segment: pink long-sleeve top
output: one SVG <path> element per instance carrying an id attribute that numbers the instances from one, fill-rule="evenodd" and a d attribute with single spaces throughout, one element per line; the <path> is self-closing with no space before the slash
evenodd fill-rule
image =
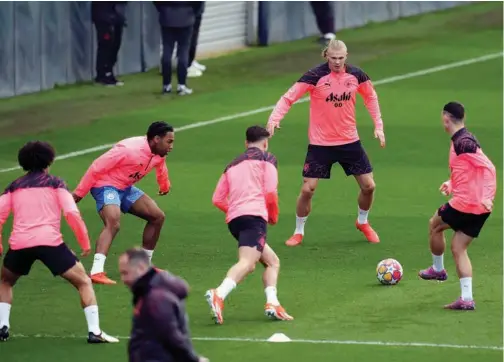
<path id="1" fill-rule="evenodd" d="M 485 208 L 482 203 L 485 200 L 493 201 L 495 197 L 497 184 L 496 179 L 496 171 L 495 167 L 488 157 L 484 154 L 478 141 L 465 127 L 453 134 L 450 149 L 449 157 L 450 177 L 450 184 L 452 196 L 449 202 L 452 207 L 461 212 L 476 214 L 481 214 L 489 212 Z"/>
<path id="2" fill-rule="evenodd" d="M 170 188 L 170 184 L 167 167 L 165 161 L 165 157 L 153 154 L 145 136 L 138 136 L 125 139 L 115 144 L 110 150 L 103 154 L 92 163 L 78 185 L 74 192 L 78 196 L 82 198 L 94 187 L 112 186 L 118 189 L 123 190 L 138 182 L 154 168 L 156 169 L 156 179 L 162 193 L 168 192 Z"/>
<path id="3" fill-rule="evenodd" d="M 226 213 L 226 223 L 240 216 L 249 215 L 262 217 L 263 219 L 271 224 L 277 224 L 279 214 L 277 189 L 278 185 L 277 161 L 274 155 L 268 152 L 264 152 L 257 148 L 251 147 L 232 161 L 225 169 L 219 180 L 213 195 L 212 201 L 214 205 Z"/>
<path id="4" fill-rule="evenodd" d="M 0 197 L 0 238 L 2 227 L 12 211 L 13 215 L 13 227 L 9 240 L 9 245 L 12 250 L 24 249 L 39 246 L 57 246 L 64 242 L 60 229 L 62 213 L 75 235 L 82 249 L 86 250 L 90 249 L 90 243 L 87 228 L 74 201 L 63 180 L 43 172 L 33 172 L 21 177 L 11 183 Z"/>
<path id="5" fill-rule="evenodd" d="M 377 95 L 373 85 L 367 74 L 359 68 L 347 64 L 344 72 L 331 72 L 328 63 L 324 63 L 305 73 L 280 99 L 277 103 L 269 118 L 268 123 L 278 125 L 294 103 L 298 101 L 305 93 L 309 92 L 310 100 L 309 129 L 308 134 L 310 144 L 326 146 L 342 145 L 358 141 L 359 137 L 356 125 L 356 93 L 360 94 L 377 130 L 383 130 L 383 123 Z"/>

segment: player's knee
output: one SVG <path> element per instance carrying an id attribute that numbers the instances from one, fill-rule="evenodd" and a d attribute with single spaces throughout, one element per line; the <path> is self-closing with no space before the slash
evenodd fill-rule
<path id="1" fill-rule="evenodd" d="M 460 244 L 461 243 L 452 242 L 451 245 L 451 250 L 453 255 L 460 255 L 464 253 L 465 253 L 466 249 L 464 245 Z"/>
<path id="2" fill-rule="evenodd" d="M 429 223 L 429 229 L 431 233 L 437 233 L 441 231 L 440 228 L 440 224 L 438 218 L 434 217 L 430 218 Z"/>
<path id="3" fill-rule="evenodd" d="M 376 186 L 375 182 L 371 179 L 361 185 L 361 191 L 366 194 L 370 194 L 374 192 L 376 187 Z"/>
<path id="4" fill-rule="evenodd" d="M 243 268 L 246 273 L 249 274 L 253 273 L 255 271 L 256 263 L 252 260 L 247 259 L 243 259 L 241 260 L 242 266 Z"/>
<path id="5" fill-rule="evenodd" d="M 275 269 L 280 269 L 280 259 L 275 254 L 274 258 L 273 256 L 269 262 L 269 266 Z"/>
<path id="6" fill-rule="evenodd" d="M 114 219 L 107 219 L 105 223 L 105 228 L 106 228 L 112 232 L 114 234 L 118 233 L 120 229 L 120 220 L 118 219 L 112 218 Z"/>
<path id="7" fill-rule="evenodd" d="M 165 215 L 163 211 L 159 209 L 156 212 L 155 211 L 151 217 L 151 222 L 156 224 L 161 225 L 164 223 L 165 219 Z"/>
<path id="8" fill-rule="evenodd" d="M 316 189 L 315 185 L 311 185 L 310 183 L 306 182 L 303 186 L 301 192 L 304 198 L 312 198 L 314 194 Z"/>

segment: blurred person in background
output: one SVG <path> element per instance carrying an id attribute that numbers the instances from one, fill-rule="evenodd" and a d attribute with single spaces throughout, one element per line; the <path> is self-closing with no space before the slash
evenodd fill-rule
<path id="1" fill-rule="evenodd" d="M 96 28 L 97 42 L 96 71 L 95 82 L 109 86 L 122 86 L 124 83 L 116 78 L 113 72 L 113 68 L 116 63 L 119 50 L 121 45 L 123 29 L 126 25 L 126 11 L 127 1 L 92 1 L 91 9 L 92 11 L 92 20 Z"/>
<path id="2" fill-rule="evenodd" d="M 319 38 L 319 42 L 326 45 L 329 41 L 336 38 L 335 31 L 334 8 L 333 10 L 332 2 L 328 1 L 309 1 L 316 19 L 317 26 L 322 36 Z"/>
<path id="3" fill-rule="evenodd" d="M 149 255 L 141 248 L 132 248 L 123 253 L 119 259 L 119 269 L 122 281 L 131 290 L 133 297 L 134 312 L 132 329 L 128 348 L 129 362 L 210 362 L 207 358 L 198 355 L 193 347 L 189 333 L 188 322 L 185 306 L 185 301 L 189 292 L 189 287 L 185 281 L 165 271 L 157 270 L 150 265 Z"/>
<path id="4" fill-rule="evenodd" d="M 197 77 L 201 76 L 206 69 L 206 67 L 195 60 L 199 34 L 202 18 L 205 8 L 205 3 L 206 2 L 202 1 L 197 3 L 201 4 L 197 7 L 195 15 L 196 16 L 191 39 L 191 43 L 189 53 L 189 60 L 188 77 Z"/>
<path id="5" fill-rule="evenodd" d="M 155 1 L 154 4 L 159 13 L 159 21 L 161 28 L 161 33 L 163 50 L 162 54 L 163 94 L 168 94 L 172 92 L 171 77 L 172 79 L 172 55 L 176 43 L 177 45 L 177 75 L 178 81 L 177 90 L 177 94 L 182 95 L 188 95 L 193 93 L 193 90 L 188 87 L 186 83 L 189 64 L 189 52 L 194 24 L 196 20 L 196 12 L 201 5 L 200 2 L 180 1 Z"/>

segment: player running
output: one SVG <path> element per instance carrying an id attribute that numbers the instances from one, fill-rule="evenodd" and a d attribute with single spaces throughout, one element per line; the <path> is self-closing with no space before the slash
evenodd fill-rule
<path id="1" fill-rule="evenodd" d="M 269 134 L 264 127 L 254 126 L 247 129 L 246 134 L 246 142 L 247 150 L 228 165 L 219 180 L 213 196 L 213 204 L 225 213 L 229 230 L 238 243 L 239 260 L 228 272 L 226 277 L 218 288 L 206 291 L 206 298 L 211 308 L 212 314 L 217 325 L 223 323 L 224 301 L 228 295 L 246 276 L 254 271 L 257 262 L 261 262 L 265 268 L 263 276 L 266 298 L 265 313 L 269 318 L 279 320 L 292 320 L 278 300 L 276 287 L 279 273 L 280 264 L 278 257 L 266 241 L 267 237 L 267 223 L 273 225 L 277 223 L 279 214 L 277 187 L 278 183 L 277 162 L 273 154 L 267 152 Z"/>
<path id="2" fill-rule="evenodd" d="M 443 256 L 445 249 L 445 243 L 444 231 L 451 228 L 454 232 L 451 243 L 451 249 L 455 262 L 461 288 L 461 297 L 451 304 L 445 305 L 445 309 L 468 310 L 475 310 L 475 305 L 472 292 L 472 267 L 467 250 L 473 239 L 478 237 L 483 226 L 491 213 L 496 192 L 496 171 L 494 165 L 483 152 L 479 143 L 476 139 L 465 127 L 465 111 L 462 104 L 455 102 L 450 102 L 444 106 L 442 113 L 442 119 L 445 130 L 451 137 L 449 164 L 451 172 L 450 179 L 441 185 L 440 190 L 445 196 L 452 195 L 451 200 L 439 208 L 429 222 L 430 244 L 433 260 L 433 265 L 427 269 L 419 271 L 419 275 L 422 279 L 443 281 L 447 280 L 448 276 L 443 263 Z"/>
<path id="3" fill-rule="evenodd" d="M 0 291 L 0 341 L 5 341 L 9 338 L 10 312 L 13 299 L 13 288 L 20 277 L 28 275 L 34 262 L 39 259 L 55 276 L 60 276 L 70 282 L 79 292 L 82 306 L 88 325 L 88 343 L 114 343 L 119 341 L 100 330 L 97 301 L 91 281 L 79 260 L 63 241 L 60 227 L 62 210 L 67 222 L 72 229 L 83 251 L 81 256 L 86 257 L 90 252 L 90 244 L 87 229 L 73 198 L 62 180 L 47 173 L 48 169 L 54 160 L 55 154 L 51 145 L 41 142 L 29 142 L 20 149 L 18 155 L 19 164 L 27 173 L 11 183 L 0 197 L 0 257 L 2 253 L 1 230 L 11 211 L 13 212 L 13 227 L 9 240 L 9 249 L 5 256 L 1 272 Z"/>
<path id="4" fill-rule="evenodd" d="M 166 195 L 171 188 L 164 156 L 173 149 L 174 135 L 173 127 L 164 122 L 154 122 L 149 126 L 146 136 L 134 137 L 122 140 L 92 163 L 73 193 L 75 201 L 78 202 L 90 192 L 96 202 L 96 208 L 104 224 L 102 231 L 96 243 L 96 252 L 90 275 L 93 282 L 99 284 L 116 284 L 116 282 L 108 278 L 104 270 L 105 261 L 112 242 L 119 230 L 121 213 L 128 213 L 147 221 L 143 234 L 143 247 L 151 259 L 162 229 L 165 218 L 163 211 L 158 207 L 154 200 L 133 185 L 155 168 L 157 180 L 160 188 L 159 195 Z"/>
<path id="5" fill-rule="evenodd" d="M 380 238 L 368 222 L 369 211 L 372 205 L 375 186 L 371 164 L 361 144 L 357 130 L 355 115 L 356 93 L 361 95 L 375 125 L 374 136 L 379 139 L 381 147 L 385 147 L 385 139 L 378 98 L 370 79 L 361 69 L 346 63 L 348 49 L 343 41 L 332 39 L 321 54 L 327 61 L 304 74 L 279 100 L 268 120 L 267 129 L 273 136 L 275 128 L 280 128 L 280 122 L 287 113 L 292 105 L 306 93 L 310 92 L 310 102 L 309 143 L 303 170 L 303 185 L 297 200 L 296 213 L 296 226 L 293 236 L 287 240 L 286 245 L 296 246 L 302 243 L 305 223 L 311 210 L 311 201 L 317 187 L 319 179 L 330 179 L 332 165 L 339 162 L 347 176 L 353 175 L 360 187 L 358 216 L 356 226 L 371 243 L 378 243 Z"/>

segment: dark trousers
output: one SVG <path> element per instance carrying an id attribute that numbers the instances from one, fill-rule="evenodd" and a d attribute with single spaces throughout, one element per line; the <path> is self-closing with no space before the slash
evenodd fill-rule
<path id="1" fill-rule="evenodd" d="M 162 27 L 161 31 L 163 46 L 162 62 L 163 84 L 165 86 L 171 84 L 172 66 L 172 56 L 175 45 L 177 42 L 177 70 L 178 84 L 186 84 L 187 73 L 187 69 L 189 65 L 189 53 L 191 38 L 193 27 L 188 27 L 180 28 L 166 27 Z"/>
<path id="2" fill-rule="evenodd" d="M 332 33 L 335 31 L 334 18 L 334 13 L 333 8 L 331 2 L 327 1 L 309 1 L 315 16 L 318 28 L 322 35 L 328 33 Z"/>
<path id="3" fill-rule="evenodd" d="M 104 23 L 95 23 L 97 38 L 97 45 L 96 68 L 97 78 L 104 78 L 109 73 L 113 73 L 113 68 L 116 63 L 119 50 L 121 45 L 123 29 L 123 25 L 115 25 Z"/>
<path id="4" fill-rule="evenodd" d="M 191 43 L 189 53 L 189 63 L 188 61 L 189 66 L 191 65 L 195 58 L 198 41 L 200 27 L 202 19 L 202 15 L 198 16 L 197 16 L 194 24 L 193 29 L 191 40 Z"/>

